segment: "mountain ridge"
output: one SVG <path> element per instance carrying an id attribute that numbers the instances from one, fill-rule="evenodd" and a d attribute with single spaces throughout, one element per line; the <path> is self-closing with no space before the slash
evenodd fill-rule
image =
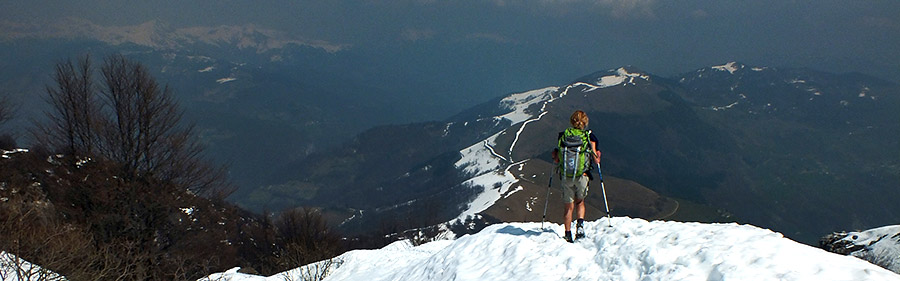
<path id="1" fill-rule="evenodd" d="M 400 165 L 421 179 L 437 176 L 440 181 L 430 181 L 412 190 L 455 191 L 458 197 L 443 197 L 444 220 L 456 217 L 450 213 L 478 214 L 496 205 L 521 206 L 508 217 L 503 217 L 504 210 L 492 211 L 494 220 L 536 220 L 533 202 L 543 201 L 549 167 L 549 149 L 555 146 L 551 132 L 565 128 L 572 110 L 585 110 L 593 121 L 588 125 L 600 138 L 600 146 L 604 153 L 604 174 L 636 182 L 666 197 L 708 205 L 707 217 L 717 220 L 738 220 L 774 228 L 809 244 L 824 233 L 852 222 L 846 217 L 816 208 L 797 210 L 785 198 L 799 201 L 793 205 L 840 204 L 840 197 L 835 193 L 807 196 L 821 187 L 836 193 L 851 178 L 859 178 L 859 167 L 876 172 L 882 180 L 866 180 L 867 185 L 856 188 L 870 192 L 892 192 L 886 187 L 897 181 L 896 160 L 873 154 L 880 145 L 889 148 L 894 139 L 876 136 L 898 134 L 897 126 L 886 122 L 896 99 L 895 84 L 866 86 L 879 103 L 842 103 L 836 100 L 808 105 L 800 103 L 816 94 L 791 86 L 789 72 L 769 72 L 772 68 L 742 67 L 736 62 L 707 70 L 726 75 L 761 72 L 783 77 L 757 84 L 742 82 L 747 94 L 761 93 L 758 99 L 764 101 L 768 96 L 794 102 L 792 112 L 737 107 L 716 110 L 698 97 L 723 95 L 723 88 L 714 83 L 700 84 L 685 83 L 686 79 L 658 77 L 623 67 L 584 76 L 565 86 L 554 86 L 506 95 L 448 121 L 425 123 L 436 139 L 467 134 L 448 147 L 440 146 L 439 158 Z M 857 119 L 881 122 L 868 125 L 869 135 L 834 136 L 833 131 L 856 127 L 842 123 L 836 126 L 812 117 L 838 112 L 855 112 L 870 108 L 865 113 L 843 114 L 832 118 L 856 124 Z M 859 96 L 859 86 L 843 86 L 820 87 L 835 97 Z M 399 131 L 383 134 L 394 138 L 420 134 L 420 124 L 404 125 L 406 133 Z M 845 140 L 861 145 L 845 148 L 838 154 L 818 154 Z M 653 204 L 653 197 L 646 197 L 648 207 L 661 214 L 670 212 L 664 200 Z M 613 215 L 620 215 L 627 207 L 611 198 Z M 370 189 L 371 183 L 358 182 L 348 185 L 358 192 Z M 862 225 L 883 224 L 884 220 L 869 216 Z M 786 85 L 775 89 L 788 90 L 772 93 L 765 92 L 771 83 Z M 383 186 L 408 186 L 398 182 L 382 181 Z M 300 172 L 299 178 L 313 179 L 317 176 Z M 893 208 L 878 211 L 889 218 Z M 376 129 L 369 132 L 366 138 L 379 136 Z M 534 196 L 512 196 L 523 191 Z M 735 96 L 728 85 L 724 94 Z M 401 146 L 387 151 L 411 149 Z M 854 77 L 836 76 L 853 82 Z M 356 150 L 377 149 L 372 146 Z M 826 168 L 817 172 L 816 165 Z M 772 100 L 778 107 L 784 103 Z M 517 201 L 502 203 L 515 197 Z M 319 161 L 316 156 L 307 161 Z M 522 206 L 532 206 L 527 212 Z"/>
<path id="2" fill-rule="evenodd" d="M 192 44 L 201 43 L 217 46 L 228 45 L 241 49 L 249 49 L 261 53 L 286 47 L 290 45 L 305 46 L 321 49 L 332 53 L 340 51 L 350 47 L 349 45 L 294 37 L 282 32 L 265 28 L 252 24 L 238 26 L 234 25 L 222 25 L 213 27 L 199 26 L 176 28 L 161 20 L 155 19 L 137 25 L 127 26 L 108 26 L 98 25 L 85 19 L 74 17 L 65 17 L 49 25 L 43 24 L 15 23 L 8 21 L 0 21 L 0 38 L 7 40 L 13 40 L 29 38 L 50 39 L 56 38 L 71 39 L 93 39 L 113 45 L 120 45 L 128 43 L 163 50 L 184 48 Z"/>

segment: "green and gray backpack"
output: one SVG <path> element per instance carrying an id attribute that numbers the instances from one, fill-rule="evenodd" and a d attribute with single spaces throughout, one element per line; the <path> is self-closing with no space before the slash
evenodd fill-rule
<path id="1" fill-rule="evenodd" d="M 561 174 L 566 177 L 574 178 L 581 175 L 590 170 L 592 154 L 589 138 L 590 130 L 581 130 L 570 127 L 563 132 L 559 138 L 558 147 L 560 162 L 559 162 Z"/>

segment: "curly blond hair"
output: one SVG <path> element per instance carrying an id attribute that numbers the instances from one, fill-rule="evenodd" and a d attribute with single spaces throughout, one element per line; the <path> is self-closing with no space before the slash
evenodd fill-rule
<path id="1" fill-rule="evenodd" d="M 571 125 L 575 128 L 580 130 L 584 130 L 587 127 L 589 119 L 586 113 L 580 110 L 577 110 L 571 115 L 570 120 Z"/>

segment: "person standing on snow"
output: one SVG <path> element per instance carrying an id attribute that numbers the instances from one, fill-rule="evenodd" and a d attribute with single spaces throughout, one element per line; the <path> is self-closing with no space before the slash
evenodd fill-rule
<path id="1" fill-rule="evenodd" d="M 575 240 L 585 237 L 583 226 L 585 211 L 584 200 L 588 193 L 589 183 L 592 178 L 590 170 L 594 163 L 600 164 L 600 152 L 597 148 L 597 138 L 590 130 L 586 130 L 588 123 L 588 117 L 582 110 L 577 110 L 570 117 L 571 127 L 559 133 L 558 146 L 552 153 L 552 157 L 555 163 L 559 164 L 560 187 L 562 191 L 562 198 L 565 205 L 564 214 L 565 241 L 574 242 L 571 230 L 571 225 L 574 211 L 577 217 Z"/>

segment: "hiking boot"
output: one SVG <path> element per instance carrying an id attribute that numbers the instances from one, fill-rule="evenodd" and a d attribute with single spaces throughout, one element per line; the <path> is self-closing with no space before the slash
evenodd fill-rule
<path id="1" fill-rule="evenodd" d="M 563 237 L 566 241 L 570 243 L 574 243 L 574 240 L 573 240 L 571 231 L 566 231 L 564 237 Z"/>
<path id="2" fill-rule="evenodd" d="M 576 233 L 575 237 L 576 239 L 580 239 L 585 238 L 585 233 L 583 225 L 583 219 L 579 219 L 577 222 L 576 227 Z"/>

